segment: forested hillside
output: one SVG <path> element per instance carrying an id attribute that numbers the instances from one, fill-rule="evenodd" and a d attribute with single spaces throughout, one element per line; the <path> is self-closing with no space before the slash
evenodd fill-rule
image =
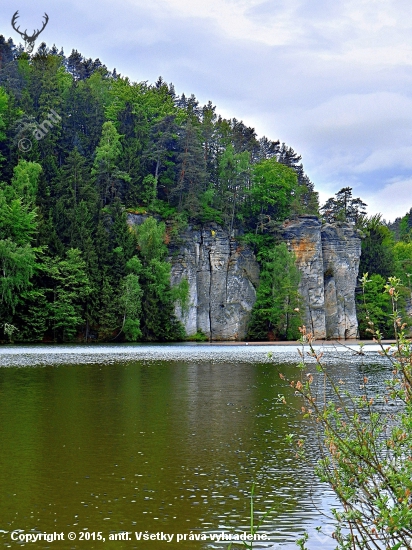
<path id="1" fill-rule="evenodd" d="M 41 44 L 36 54 L 30 56 L 0 36 L 0 291 L 0 341 L 102 341 L 123 340 L 164 341 L 182 339 L 186 336 L 173 314 L 176 301 L 184 303 L 187 293 L 185 284 L 170 289 L 170 265 L 166 260 L 168 244 L 186 224 L 219 223 L 231 233 L 235 230 L 255 247 L 264 265 L 265 245 L 273 243 L 279 223 L 290 215 L 318 213 L 317 194 L 303 169 L 300 156 L 282 142 L 257 137 L 255 130 L 236 119 L 228 120 L 220 117 L 211 101 L 202 107 L 194 96 L 176 95 L 173 85 L 160 79 L 154 84 L 136 83 L 109 70 L 98 60 L 86 59 L 75 50 L 67 58 L 62 51 Z M 127 225 L 127 212 L 148 214 L 146 221 L 136 229 Z"/>

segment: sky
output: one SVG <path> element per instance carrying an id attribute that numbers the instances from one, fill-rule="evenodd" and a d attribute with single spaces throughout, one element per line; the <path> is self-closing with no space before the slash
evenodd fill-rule
<path id="1" fill-rule="evenodd" d="M 412 207 L 412 2 L 408 0 L 117 0 L 3 0 L 0 9 L 0 32 L 18 43 L 20 38 L 10 25 L 12 14 L 19 9 L 21 29 L 38 29 L 45 11 L 50 17 L 49 23 L 36 44 L 44 40 L 50 47 L 53 43 L 67 54 L 76 49 L 86 57 L 98 58 L 108 67 L 135 81 L 155 82 L 159 76 L 174 84 L 177 93 L 194 94 L 202 105 L 211 100 L 223 117 L 234 117 L 255 128 L 259 135 L 284 142 L 301 155 L 305 171 L 314 183 L 322 202 L 344 187 L 352 187 L 354 195 L 368 204 L 368 214 L 382 213 L 387 222 L 403 215 Z"/>

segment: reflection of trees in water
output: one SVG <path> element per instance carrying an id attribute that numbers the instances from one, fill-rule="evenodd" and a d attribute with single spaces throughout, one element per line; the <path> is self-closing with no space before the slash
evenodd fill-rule
<path id="1" fill-rule="evenodd" d="M 91 526 L 97 530 L 117 529 L 174 532 L 187 532 L 191 529 L 212 530 L 224 525 L 247 529 L 251 484 L 256 481 L 255 500 L 256 519 L 273 506 L 263 528 L 275 543 L 293 541 L 306 525 L 318 525 L 324 521 L 316 507 L 326 511 L 330 506 L 329 495 L 313 476 L 311 468 L 300 465 L 292 454 L 284 436 L 294 431 L 305 435 L 311 461 L 318 457 L 316 434 L 299 416 L 278 403 L 278 394 L 288 391 L 299 410 L 300 402 L 278 377 L 278 370 L 292 374 L 295 368 L 290 365 L 155 361 L 118 362 L 110 356 L 110 364 L 74 365 L 64 364 L 38 368 L 0 368 L 0 422 L 2 441 L 0 452 L 0 481 L 5 495 L 17 495 L 0 499 L 0 515 L 11 528 L 29 529 L 37 525 L 46 531 L 58 525 Z M 334 377 L 343 377 L 353 390 L 362 378 L 360 368 L 352 363 L 329 366 Z"/>

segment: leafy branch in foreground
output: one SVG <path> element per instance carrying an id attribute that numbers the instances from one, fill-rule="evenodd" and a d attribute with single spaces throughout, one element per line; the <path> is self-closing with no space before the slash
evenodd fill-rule
<path id="1" fill-rule="evenodd" d="M 389 346 L 383 346 L 380 334 L 371 320 L 369 326 L 374 339 L 380 346 L 380 354 L 388 359 L 392 367 L 392 374 L 380 395 L 372 395 L 368 378 L 364 375 L 361 386 L 361 394 L 356 396 L 344 389 L 344 380 L 335 381 L 330 375 L 322 359 L 324 353 L 314 348 L 312 334 L 307 332 L 305 327 L 301 327 L 300 380 L 286 380 L 303 399 L 302 412 L 304 417 L 312 421 L 317 435 L 321 457 L 315 469 L 317 476 L 331 487 L 341 504 L 341 508 L 332 510 L 335 521 L 335 530 L 332 536 L 336 541 L 338 549 L 371 549 L 404 550 L 412 548 L 412 346 L 404 331 L 405 325 L 397 312 L 400 280 L 390 276 L 384 290 L 390 297 L 392 308 L 390 318 L 394 328 L 396 342 Z M 296 456 L 305 461 L 305 441 L 297 438 Z M 313 370 L 313 359 L 318 376 L 308 372 L 309 364 Z M 361 279 L 363 290 L 368 283 L 367 274 Z M 304 550 L 305 537 L 297 543 Z M 285 397 L 281 395 L 281 400 L 286 403 Z"/>

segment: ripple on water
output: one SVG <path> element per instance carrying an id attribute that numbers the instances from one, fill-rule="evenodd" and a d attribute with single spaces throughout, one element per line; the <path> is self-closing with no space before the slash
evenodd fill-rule
<path id="1" fill-rule="evenodd" d="M 233 530 L 247 532 L 251 486 L 255 480 L 255 517 L 258 522 L 268 510 L 274 509 L 263 521 L 262 529 L 269 534 L 271 543 L 267 548 L 296 548 L 294 541 L 305 527 L 315 533 L 320 510 L 328 509 L 333 499 L 313 478 L 313 471 L 298 466 L 285 444 L 285 434 L 306 428 L 277 402 L 277 394 L 283 391 L 277 370 L 267 365 L 272 362 L 296 364 L 296 346 L 186 345 L 102 346 L 8 346 L 0 349 L 0 361 L 3 366 L 20 367 L 45 366 L 41 369 L 25 368 L 0 369 L 0 483 L 2 490 L 0 513 L 3 528 L 66 530 L 75 525 L 77 529 L 152 531 L 175 532 Z M 364 358 L 329 349 L 328 361 L 337 364 L 331 370 L 358 388 L 362 369 L 357 367 Z M 309 433 L 307 437 L 308 452 L 316 458 L 316 438 Z M 205 550 L 205 546 L 168 545 L 169 550 Z M 308 548 L 329 550 L 333 545 L 316 543 Z M 268 351 L 274 353 L 274 359 L 267 358 Z"/>

